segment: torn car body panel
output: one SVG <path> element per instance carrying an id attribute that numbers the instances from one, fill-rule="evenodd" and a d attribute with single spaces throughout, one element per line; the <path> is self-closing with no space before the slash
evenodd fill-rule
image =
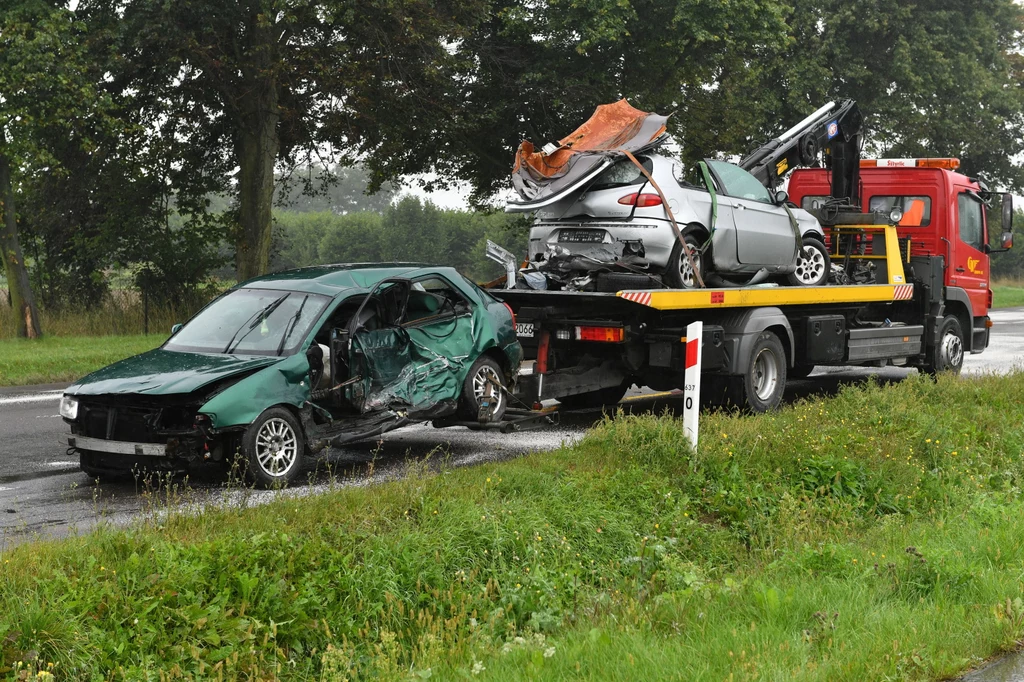
<path id="1" fill-rule="evenodd" d="M 550 145 L 538 151 L 531 142 L 524 140 L 517 151 L 512 173 L 513 186 L 522 198 L 522 202 L 508 202 L 506 212 L 529 212 L 548 205 L 567 195 L 579 190 L 618 160 L 625 158 L 625 151 L 637 153 L 651 149 L 666 139 L 666 124 L 668 117 L 635 109 L 624 99 L 612 104 L 598 106 L 591 118 L 555 145 Z"/>

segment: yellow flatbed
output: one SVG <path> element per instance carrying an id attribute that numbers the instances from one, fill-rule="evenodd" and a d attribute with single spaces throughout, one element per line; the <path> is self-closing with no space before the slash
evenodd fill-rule
<path id="1" fill-rule="evenodd" d="M 677 310 L 834 304 L 886 302 L 912 300 L 915 285 L 906 282 L 896 230 L 891 226 L 842 226 L 843 231 L 857 230 L 874 231 L 884 235 L 884 248 L 880 243 L 875 255 L 854 257 L 885 261 L 886 284 L 858 284 L 808 287 L 794 286 L 764 286 L 720 288 L 656 290 L 623 290 L 616 294 L 623 299 L 659 310 Z"/>

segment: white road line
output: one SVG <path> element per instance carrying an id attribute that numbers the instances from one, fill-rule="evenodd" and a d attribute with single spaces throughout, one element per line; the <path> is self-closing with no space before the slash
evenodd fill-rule
<path id="1" fill-rule="evenodd" d="M 63 394 L 60 389 L 55 391 L 48 391 L 35 394 L 19 395 L 0 397 L 0 406 L 27 403 L 50 402 L 59 402 Z"/>

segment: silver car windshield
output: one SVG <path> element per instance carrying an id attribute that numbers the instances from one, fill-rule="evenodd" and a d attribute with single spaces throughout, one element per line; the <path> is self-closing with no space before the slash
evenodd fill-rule
<path id="1" fill-rule="evenodd" d="M 239 289 L 230 292 L 214 301 L 193 318 L 162 347 L 172 351 L 252 355 L 290 355 L 296 351 L 312 325 L 318 318 L 330 299 L 325 296 L 307 293 L 260 289 Z"/>

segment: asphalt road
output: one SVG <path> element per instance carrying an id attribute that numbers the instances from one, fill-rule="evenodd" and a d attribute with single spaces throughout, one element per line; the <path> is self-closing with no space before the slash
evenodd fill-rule
<path id="1" fill-rule="evenodd" d="M 159 511 L 167 495 L 150 493 L 134 481 L 96 484 L 78 470 L 77 458 L 67 454 L 66 426 L 57 413 L 61 386 L 37 386 L 0 391 L 0 547 L 27 537 L 56 536 L 88 530 L 103 520 L 119 523 L 150 511 Z M 291 495 L 342 481 L 345 485 L 400 476 L 409 462 L 439 462 L 444 459 L 449 465 L 464 466 L 514 457 L 526 452 L 550 449 L 576 439 L 602 415 L 599 410 L 563 413 L 560 425 L 511 435 L 454 428 L 437 429 L 421 424 L 385 435 L 380 443 L 358 444 L 330 451 L 325 459 L 307 469 L 310 486 L 303 486 Z M 990 372 L 1002 373 L 1024 365 L 1024 308 L 993 311 L 993 340 L 985 353 L 966 357 L 964 371 L 967 375 Z M 862 381 L 873 375 L 884 381 L 899 381 L 917 370 L 897 368 L 830 368 L 817 371 L 806 380 L 789 382 L 786 399 L 790 400 L 816 393 L 833 393 L 846 384 Z M 281 493 L 226 491 L 225 478 L 218 470 L 195 473 L 188 481 L 186 500 L 199 503 L 237 503 L 239 494 L 248 497 L 247 504 Z M 622 405 L 629 411 L 681 410 L 681 397 L 633 389 Z"/>

